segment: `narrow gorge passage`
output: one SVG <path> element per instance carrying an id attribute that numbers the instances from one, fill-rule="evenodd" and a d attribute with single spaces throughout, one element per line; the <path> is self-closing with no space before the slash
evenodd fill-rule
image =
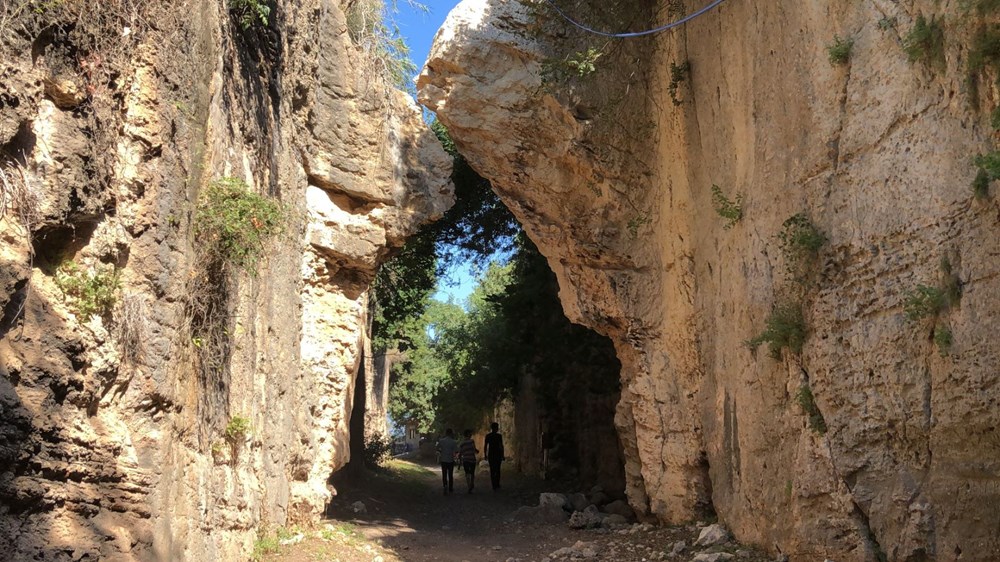
<path id="1" fill-rule="evenodd" d="M 469 495 L 464 489 L 449 497 L 439 492 L 440 476 L 435 465 L 393 460 L 383 471 L 338 486 L 339 494 L 319 532 L 289 531 L 284 545 L 276 543 L 259 557 L 264 562 L 309 562 L 320 560 L 347 562 L 367 562 L 380 559 L 385 562 L 534 561 L 564 559 L 583 559 L 628 562 L 693 558 L 699 555 L 729 556 L 750 562 L 770 562 L 773 557 L 733 543 L 713 546 L 695 546 L 701 529 L 697 526 L 661 527 L 645 524 L 620 524 L 616 528 L 568 529 L 564 517 L 538 511 L 539 493 L 554 485 L 510 471 L 504 474 L 504 491 L 496 493 L 489 490 L 488 469 L 480 467 L 478 487 Z"/>

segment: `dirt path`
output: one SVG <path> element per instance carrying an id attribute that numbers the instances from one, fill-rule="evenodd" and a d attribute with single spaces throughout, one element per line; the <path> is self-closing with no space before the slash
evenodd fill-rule
<path id="1" fill-rule="evenodd" d="M 635 525 L 615 530 L 599 529 L 585 531 L 569 529 L 565 522 L 553 523 L 528 520 L 514 514 L 522 506 L 537 505 L 540 492 L 545 491 L 545 483 L 505 473 L 502 490 L 495 493 L 490 489 L 488 470 L 478 473 L 474 493 L 467 493 L 463 475 L 456 474 L 455 493 L 442 495 L 440 474 L 431 467 L 404 461 L 393 461 L 388 470 L 354 482 L 341 482 L 327 522 L 318 532 L 301 533 L 301 541 L 280 547 L 276 540 L 263 549 L 259 559 L 271 562 L 341 561 L 348 562 L 440 561 L 445 562 L 484 561 L 523 562 L 553 559 L 552 554 L 562 548 L 577 545 L 582 557 L 581 540 L 590 546 L 593 560 L 639 561 L 654 560 L 691 560 L 695 554 L 688 546 L 682 554 L 669 556 L 678 540 L 690 546 L 697 537 L 698 527 L 657 527 Z M 763 561 L 769 558 L 733 544 L 714 549 L 734 554 L 732 560 Z M 288 542 L 300 540 L 298 532 L 286 531 L 281 534 Z M 351 505 L 358 501 L 364 503 L 365 511 L 357 514 Z"/>

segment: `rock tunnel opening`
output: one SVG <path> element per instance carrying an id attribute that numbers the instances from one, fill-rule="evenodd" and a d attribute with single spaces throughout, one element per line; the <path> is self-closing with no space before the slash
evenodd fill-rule
<path id="1" fill-rule="evenodd" d="M 432 127 L 453 157 L 457 203 L 441 220 L 425 227 L 379 270 L 372 292 L 371 359 L 361 361 L 352 410 L 351 465 L 356 470 L 359 453 L 369 464 L 380 445 L 380 434 L 391 428 L 404 436 L 396 439 L 396 450 L 434 461 L 434 443 L 447 427 L 459 434 L 472 428 L 480 444 L 492 420 L 501 424 L 508 458 L 520 473 L 573 484 L 580 491 L 600 490 L 609 501 L 626 498 L 623 451 L 614 422 L 621 384 L 621 366 L 611 339 L 568 320 L 560 303 L 558 282 L 547 261 L 485 180 L 455 151 L 446 130 L 437 123 Z M 457 283 L 468 293 L 455 300 L 434 287 L 439 283 Z M 365 409 L 388 413 L 393 429 Z"/>

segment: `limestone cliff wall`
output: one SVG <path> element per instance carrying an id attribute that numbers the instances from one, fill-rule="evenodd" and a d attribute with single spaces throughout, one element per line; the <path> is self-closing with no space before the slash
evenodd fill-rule
<path id="1" fill-rule="evenodd" d="M 739 538 L 801 560 L 994 560 L 1000 551 L 997 388 L 999 345 L 990 335 L 1000 324 L 997 200 L 975 198 L 969 186 L 976 174 L 971 158 L 995 148 L 988 115 L 997 102 L 989 73 L 970 79 L 966 64 L 976 32 L 996 23 L 953 2 L 905 1 L 728 2 L 679 30 L 640 40 L 608 40 L 577 32 L 540 2 L 467 1 L 456 8 L 441 32 L 419 82 L 420 100 L 438 113 L 462 152 L 513 210 L 559 277 L 563 306 L 570 318 L 613 337 L 622 365 L 622 395 L 616 421 L 625 453 L 629 500 L 637 511 L 670 523 L 689 520 L 712 508 Z M 678 2 L 560 2 L 597 27 L 643 28 L 678 17 Z M 764 331 L 772 307 L 790 297 L 803 306 L 807 337 L 800 355 L 784 349 L 777 360 L 743 343 Z M 799 283 L 777 237 L 787 219 L 801 213 L 827 238 Z M 900 44 L 920 14 L 944 26 L 944 64 L 909 61 Z M 909 321 L 904 312 L 908 293 L 919 285 L 947 288 L 961 289 L 961 298 L 933 320 Z M 732 200 L 741 193 L 743 217 L 729 229 L 713 207 L 713 184 Z M 848 61 L 831 65 L 827 48 L 837 36 L 854 40 Z M 802 389 L 809 388 L 827 429 L 810 421 Z M 952 344 L 940 353 L 932 338 L 948 327 Z"/>
<path id="2" fill-rule="evenodd" d="M 350 39 L 344 11 L 350 1 L 318 0 L 272 2 L 267 26 L 254 19 L 246 28 L 223 1 L 193 0 L 166 3 L 127 0 L 108 2 L 4 2 L 0 10 L 0 459 L 0 560 L 245 560 L 259 530 L 316 519 L 331 495 L 327 477 L 348 460 L 348 425 L 366 321 L 367 287 L 380 260 L 421 223 L 439 216 L 451 201 L 450 162 L 407 95 L 385 88 Z M 239 178 L 253 191 L 280 201 L 287 211 L 282 234 L 268 242 L 256 276 L 235 270 L 213 278 L 199 261 L 204 241 L 194 236 L 194 208 L 204 187 L 223 177 Z M 87 317 L 56 282 L 71 262 L 78 271 L 114 270 L 121 279 L 113 312 Z M 211 295 L 219 330 L 205 337 L 192 329 L 192 295 Z M 246 430 L 226 432 L 243 418 Z"/>

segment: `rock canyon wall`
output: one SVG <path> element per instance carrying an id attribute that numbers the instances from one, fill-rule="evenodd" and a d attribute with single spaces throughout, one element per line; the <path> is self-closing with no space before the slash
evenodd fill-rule
<path id="1" fill-rule="evenodd" d="M 990 335 L 1000 324 L 1000 213 L 988 186 L 975 197 L 973 156 L 995 150 L 989 112 L 997 105 L 994 70 L 977 68 L 977 38 L 996 30 L 993 15 L 960 2 L 901 1 L 728 2 L 679 29 L 640 39 L 607 39 L 573 29 L 543 1 L 466 0 L 450 14 L 419 80 L 419 99 L 436 112 L 469 162 L 488 179 L 525 227 L 559 278 L 563 306 L 570 318 L 612 337 L 622 364 L 622 395 L 615 420 L 625 455 L 630 504 L 647 517 L 677 523 L 715 512 L 741 539 L 800 560 L 874 561 L 995 560 L 1000 549 L 999 344 Z M 634 30 L 670 21 L 704 4 L 699 2 L 565 2 L 557 3 L 594 27 Z M 908 56 L 921 17 L 929 38 Z M 775 353 L 748 344 L 760 335 L 774 342 Z"/>
<path id="2" fill-rule="evenodd" d="M 330 498 L 329 475 L 348 460 L 348 424 L 367 320 L 367 287 L 379 262 L 421 223 L 439 217 L 451 203 L 450 162 L 409 96 L 386 86 L 351 37 L 345 13 L 358 2 L 328 0 L 260 2 L 182 1 L 37 2 L 12 0 L 0 7 L 0 441 L 0 560 L 245 560 L 259 531 L 316 518 Z M 281 205 L 278 234 L 266 241 L 255 272 L 208 260 L 199 206 L 209 188 L 240 185 Z M 234 211 L 236 219 L 263 230 L 263 218 Z"/>

